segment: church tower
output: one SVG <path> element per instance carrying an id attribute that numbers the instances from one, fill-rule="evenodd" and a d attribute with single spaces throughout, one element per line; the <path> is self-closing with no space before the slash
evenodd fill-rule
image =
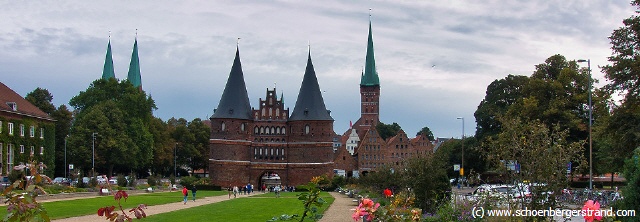
<path id="1" fill-rule="evenodd" d="M 380 87 L 380 83 L 375 63 L 373 42 L 372 35 L 371 20 L 369 24 L 368 42 L 366 56 L 366 61 L 364 70 L 361 76 L 360 88 L 361 100 L 361 116 L 354 126 L 357 130 L 359 135 L 363 135 L 371 126 L 375 127 L 379 122 L 379 109 Z"/>
<path id="2" fill-rule="evenodd" d="M 104 65 L 102 76 L 102 79 L 108 80 L 111 78 L 115 78 L 115 75 L 113 62 L 111 49 L 110 38 L 109 40 L 106 55 Z"/>
<path id="3" fill-rule="evenodd" d="M 137 89 L 142 90 L 141 76 L 140 71 L 140 67 L 138 53 L 137 41 L 137 37 L 136 37 L 131 58 L 129 70 L 127 79 L 132 83 L 134 87 L 139 88 Z"/>

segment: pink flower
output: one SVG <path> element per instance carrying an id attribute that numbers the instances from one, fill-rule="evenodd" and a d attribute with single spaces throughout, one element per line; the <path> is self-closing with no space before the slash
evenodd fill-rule
<path id="1" fill-rule="evenodd" d="M 584 216 L 585 221 L 589 222 L 593 222 L 594 219 L 599 221 L 603 219 L 602 218 L 600 211 L 600 205 L 596 200 L 595 202 L 592 200 L 588 200 L 584 205 L 582 209 Z"/>

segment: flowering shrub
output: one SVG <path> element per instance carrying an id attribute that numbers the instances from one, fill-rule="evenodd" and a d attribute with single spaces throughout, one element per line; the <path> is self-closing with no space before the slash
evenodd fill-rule
<path id="1" fill-rule="evenodd" d="M 98 216 L 103 217 L 103 215 L 107 219 L 113 222 L 117 222 L 132 221 L 132 219 L 129 214 L 125 212 L 121 204 L 121 200 L 123 199 L 126 201 L 129 195 L 123 190 L 118 190 L 117 192 L 113 192 L 114 198 L 117 201 L 121 214 L 117 213 L 115 206 L 108 206 L 100 208 L 97 212 Z M 131 213 L 138 219 L 146 218 L 146 214 L 143 210 L 147 208 L 145 204 L 140 204 L 127 212 Z M 107 182 L 108 190 L 111 191 L 111 186 Z M 102 189 L 99 191 L 102 192 Z"/>
<path id="2" fill-rule="evenodd" d="M 361 202 L 353 214 L 352 217 L 354 221 L 359 221 L 359 219 L 363 219 L 363 221 L 420 221 L 422 214 L 422 210 L 418 208 L 414 208 L 413 206 L 415 199 L 412 193 L 403 191 L 394 196 L 390 204 L 382 207 L 380 203 L 376 203 L 372 200 L 368 198 L 363 198 Z M 384 196 L 391 197 L 390 190 L 387 192 L 383 192 Z"/>
<path id="3" fill-rule="evenodd" d="M 302 216 L 298 221 L 304 221 L 306 217 L 316 221 L 320 220 L 324 216 L 318 212 L 318 207 L 320 207 L 326 203 L 320 196 L 321 188 L 321 184 L 327 184 L 328 178 L 324 175 L 322 176 L 317 176 L 312 178 L 310 182 L 305 185 L 301 185 L 303 189 L 309 190 L 297 195 L 299 200 L 303 201 L 304 210 Z M 278 221 L 284 221 L 293 220 L 299 216 L 297 214 L 289 215 L 285 214 L 268 220 L 269 222 Z"/>
<path id="4" fill-rule="evenodd" d="M 4 221 L 50 221 L 48 214 L 42 204 L 37 202 L 36 199 L 40 194 L 46 194 L 43 188 L 36 184 L 42 183 L 43 179 L 37 169 L 43 169 L 47 167 L 41 163 L 38 165 L 34 162 L 30 164 L 15 166 L 13 170 L 22 171 L 29 168 L 31 175 L 36 175 L 31 179 L 22 178 L 17 180 L 11 185 L 6 188 L 3 192 L 5 199 L 5 204 L 7 204 L 7 214 L 4 219 Z M 24 190 L 19 192 L 14 192 L 15 188 Z"/>

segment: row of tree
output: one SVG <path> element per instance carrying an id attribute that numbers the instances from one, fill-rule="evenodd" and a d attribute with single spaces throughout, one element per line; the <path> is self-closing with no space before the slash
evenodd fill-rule
<path id="1" fill-rule="evenodd" d="M 151 114 L 156 107 L 153 99 L 127 81 L 120 81 L 113 78 L 108 80 L 102 79 L 94 81 L 87 89 L 71 99 L 69 103 L 75 110 L 71 111 L 63 104 L 57 108 L 52 104 L 53 96 L 47 89 L 38 88 L 28 94 L 25 98 L 56 120 L 56 157 L 55 166 L 55 176 L 63 176 L 71 172 L 68 168 L 68 164 L 73 164 L 75 173 L 82 173 L 74 176 L 89 176 L 94 169 L 97 175 L 105 174 L 110 175 L 135 173 L 143 177 L 153 174 L 164 176 L 177 175 L 187 175 L 188 170 L 207 169 L 208 144 L 210 129 L 201 119 L 197 118 L 189 122 L 183 118 L 164 121 Z"/>

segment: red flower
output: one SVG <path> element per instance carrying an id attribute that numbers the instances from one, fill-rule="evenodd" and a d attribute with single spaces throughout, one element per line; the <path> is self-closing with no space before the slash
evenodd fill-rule
<path id="1" fill-rule="evenodd" d="M 391 190 L 387 188 L 387 189 L 384 190 L 383 193 L 385 197 L 391 197 L 393 195 Z"/>

